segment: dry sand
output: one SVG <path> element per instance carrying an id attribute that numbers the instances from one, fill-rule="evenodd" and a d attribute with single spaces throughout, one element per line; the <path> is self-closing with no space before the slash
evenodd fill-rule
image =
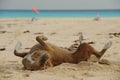
<path id="1" fill-rule="evenodd" d="M 120 18 L 108 18 L 102 19 L 99 21 L 95 21 L 91 18 L 92 19 L 88 19 L 74 18 L 75 19 L 69 18 L 65 19 L 61 18 L 59 19 L 55 18 L 43 19 L 42 18 L 32 23 L 30 18 L 28 19 L 0 19 L 0 49 L 4 48 L 0 52 L 0 80 L 120 80 L 120 34 L 119 36 L 120 30 Z M 23 70 L 22 68 L 23 66 L 21 62 L 22 59 L 13 55 L 14 46 L 18 40 L 23 43 L 22 48 L 22 50 L 30 50 L 24 48 L 29 48 L 33 46 L 36 43 L 35 38 L 37 35 L 41 35 L 43 34 L 48 37 L 48 42 L 50 42 L 56 45 L 63 47 L 69 47 L 72 43 L 73 45 L 73 41 L 78 39 L 79 37 L 79 32 L 83 32 L 84 38 L 84 42 L 88 42 L 92 41 L 96 43 L 91 45 L 97 50 L 101 50 L 106 42 L 110 40 L 113 42 L 112 46 L 108 50 L 102 58 L 102 59 L 106 59 L 112 63 L 109 65 L 104 65 L 96 63 L 86 62 L 82 62 L 78 64 L 76 64 L 64 63 L 58 66 L 41 71 L 40 70 L 36 71 L 31 71 Z M 109 35 L 109 33 L 116 33 L 116 35 Z M 39 34 L 33 34 L 35 33 L 41 33 Z"/>

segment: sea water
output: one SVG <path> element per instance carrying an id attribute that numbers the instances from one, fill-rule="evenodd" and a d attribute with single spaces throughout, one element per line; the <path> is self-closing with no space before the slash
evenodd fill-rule
<path id="1" fill-rule="evenodd" d="M 0 10 L 0 18 L 93 18 L 97 16 L 98 15 L 101 17 L 105 18 L 109 18 L 113 17 L 120 18 L 120 10 L 84 10 L 80 11 L 82 10 L 78 11 L 80 10 L 74 11 L 69 11 L 71 10 L 67 11 L 68 10 L 64 11 L 66 10 L 62 11 L 42 11 L 44 10 L 40 11 L 40 14 L 38 14 L 31 10 Z"/>

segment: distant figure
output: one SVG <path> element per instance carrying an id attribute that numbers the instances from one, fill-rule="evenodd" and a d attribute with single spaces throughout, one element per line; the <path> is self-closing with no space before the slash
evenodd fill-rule
<path id="1" fill-rule="evenodd" d="M 95 21 L 99 21 L 100 20 L 100 16 L 99 13 L 97 13 L 95 18 L 94 19 Z"/>
<path id="2" fill-rule="evenodd" d="M 37 20 L 37 18 L 33 17 L 31 21 L 32 22 L 38 21 Z"/>

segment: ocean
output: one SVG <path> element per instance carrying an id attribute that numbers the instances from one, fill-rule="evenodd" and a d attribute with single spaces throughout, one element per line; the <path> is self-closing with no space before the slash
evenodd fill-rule
<path id="1" fill-rule="evenodd" d="M 40 14 L 36 14 L 34 11 L 30 10 L 0 10 L 0 18 L 93 18 L 97 16 L 95 15 L 98 15 L 103 18 L 115 18 L 113 17 L 118 18 L 120 18 L 120 10 L 82 10 L 78 11 L 80 10 L 74 11 L 69 11 L 71 10 L 67 11 L 56 11 L 58 10 L 54 11 L 42 11 L 44 10 L 40 11 Z"/>

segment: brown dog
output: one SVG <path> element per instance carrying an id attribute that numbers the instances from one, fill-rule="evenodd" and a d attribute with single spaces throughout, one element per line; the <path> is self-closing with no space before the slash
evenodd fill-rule
<path id="1" fill-rule="evenodd" d="M 76 51 L 72 53 L 72 52 L 67 49 L 61 48 L 52 44 L 44 42 L 44 40 L 40 37 L 42 36 L 37 36 L 36 39 L 37 40 L 39 44 L 33 46 L 29 52 L 19 52 L 20 46 L 21 48 L 21 44 L 19 41 L 15 47 L 14 52 L 15 55 L 23 58 L 22 62 L 24 66 L 25 69 L 30 70 L 39 70 L 46 69 L 46 68 L 58 65 L 62 63 L 76 63 L 76 64 L 80 62 L 81 61 L 87 61 L 90 57 L 92 54 L 96 56 L 99 60 L 102 56 L 111 45 L 113 43 L 109 42 L 108 42 L 100 52 L 96 51 L 93 47 L 86 43 L 81 43 L 78 47 Z"/>

